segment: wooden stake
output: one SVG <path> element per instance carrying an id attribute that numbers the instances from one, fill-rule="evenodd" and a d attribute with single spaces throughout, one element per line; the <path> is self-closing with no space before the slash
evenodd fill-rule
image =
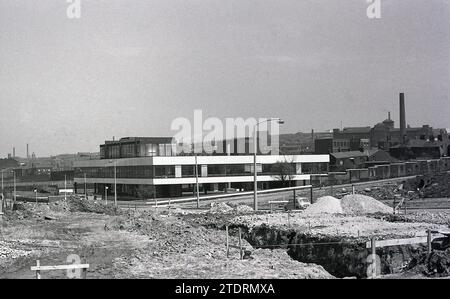
<path id="1" fill-rule="evenodd" d="M 288 211 L 287 215 L 288 213 L 288 227 L 292 226 L 290 224 L 290 214 Z"/>
<path id="2" fill-rule="evenodd" d="M 310 196 L 311 204 L 313 204 L 313 199 L 314 201 L 313 196 L 313 188 L 311 185 L 310 192 Z"/>
<path id="3" fill-rule="evenodd" d="M 241 261 L 243 259 L 242 244 L 242 237 L 241 228 L 239 228 L 239 243 L 240 257 Z"/>
<path id="4" fill-rule="evenodd" d="M 229 257 L 229 228 L 230 227 L 226 226 L 226 250 L 227 260 Z"/>

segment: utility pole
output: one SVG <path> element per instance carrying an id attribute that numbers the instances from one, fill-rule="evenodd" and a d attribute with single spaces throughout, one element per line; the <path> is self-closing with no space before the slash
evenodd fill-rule
<path id="1" fill-rule="evenodd" d="M 4 184 L 3 169 L 1 172 L 1 193 L 4 194 Z"/>
<path id="2" fill-rule="evenodd" d="M 195 154 L 195 170 L 196 186 L 196 191 L 197 203 L 197 207 L 198 209 L 200 204 L 199 193 L 199 188 L 198 171 L 198 165 L 197 154 Z"/>
<path id="3" fill-rule="evenodd" d="M 258 128 L 258 124 L 255 125 L 254 134 L 254 165 L 253 169 L 254 175 L 254 211 L 257 211 L 258 209 L 257 196 L 257 140 Z"/>
<path id="4" fill-rule="evenodd" d="M 68 175 L 65 175 L 65 189 L 64 187 L 65 191 L 64 189 L 64 196 L 66 202 L 67 199 L 67 181 L 66 176 Z"/>
<path id="5" fill-rule="evenodd" d="M 85 193 L 85 197 L 87 200 L 87 184 L 86 173 L 84 173 L 84 183 L 85 187 L 84 185 L 85 192 L 83 193 Z"/>

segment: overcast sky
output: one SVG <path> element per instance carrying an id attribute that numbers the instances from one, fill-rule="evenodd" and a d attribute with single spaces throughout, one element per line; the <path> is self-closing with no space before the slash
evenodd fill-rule
<path id="1" fill-rule="evenodd" d="M 69 19 L 66 14 L 67 4 L 65 0 L 0 0 L 0 156 L 6 156 L 15 145 L 17 155 L 24 156 L 27 142 L 38 156 L 85 151 L 98 151 L 98 144 L 113 137 L 175 135 L 169 128 L 175 117 L 193 118 L 193 109 L 202 109 L 205 117 L 281 117 L 286 121 L 281 133 L 330 129 L 341 126 L 358 126 L 373 125 L 385 119 L 389 110 L 398 127 L 398 92 L 406 92 L 407 122 L 413 126 L 428 124 L 437 127 L 449 127 L 450 101 L 450 0 L 381 0 L 381 20 L 369 19 L 366 14 L 367 1 L 361 0 L 82 0 L 81 19 Z"/>

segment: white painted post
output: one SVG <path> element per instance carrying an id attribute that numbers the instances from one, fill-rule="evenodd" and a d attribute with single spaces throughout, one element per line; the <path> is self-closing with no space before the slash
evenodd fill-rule
<path id="1" fill-rule="evenodd" d="M 373 236 L 371 240 L 372 256 L 372 279 L 376 278 L 377 272 L 376 255 L 376 238 L 374 237 Z"/>
<path id="2" fill-rule="evenodd" d="M 40 270 L 36 270 L 36 279 L 41 279 Z M 40 267 L 40 260 L 37 260 L 36 262 L 36 266 L 39 267 Z"/>

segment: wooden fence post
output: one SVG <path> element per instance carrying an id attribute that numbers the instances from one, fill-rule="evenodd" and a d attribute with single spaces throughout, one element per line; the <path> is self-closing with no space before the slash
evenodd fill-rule
<path id="1" fill-rule="evenodd" d="M 243 259 L 242 244 L 242 236 L 241 229 L 239 226 L 239 245 L 240 257 L 241 261 Z"/>
<path id="2" fill-rule="evenodd" d="M 229 257 L 229 227 L 227 224 L 226 229 L 226 253 L 228 259 Z"/>
<path id="3" fill-rule="evenodd" d="M 292 226 L 290 224 L 290 215 L 289 210 L 287 214 L 288 218 L 288 227 Z"/>
<path id="4" fill-rule="evenodd" d="M 311 186 L 310 192 L 310 196 L 311 204 L 313 204 L 313 199 L 314 201 L 313 194 L 313 187 Z"/>

